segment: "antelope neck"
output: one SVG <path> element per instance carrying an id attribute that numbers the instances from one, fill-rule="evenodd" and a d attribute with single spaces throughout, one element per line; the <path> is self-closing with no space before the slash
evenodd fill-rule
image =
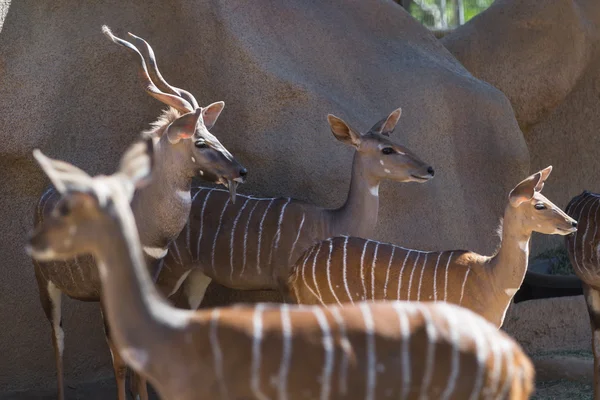
<path id="1" fill-rule="evenodd" d="M 527 269 L 529 252 L 529 243 L 532 231 L 526 227 L 518 210 L 508 204 L 504 215 L 501 244 L 498 252 L 490 261 L 492 275 L 493 277 L 492 281 L 498 292 L 507 295 L 509 302 L 522 283 Z"/>
<path id="2" fill-rule="evenodd" d="M 371 175 L 368 167 L 358 152 L 355 152 L 353 160 L 350 186 L 347 198 L 344 204 L 341 208 L 326 211 L 330 218 L 330 236 L 342 234 L 365 237 L 371 234 L 375 228 L 377 222 L 379 202 L 379 191 L 380 179 Z"/>
<path id="3" fill-rule="evenodd" d="M 164 135 L 155 145 L 155 166 L 152 173 L 152 181 L 137 193 L 131 205 L 136 220 L 142 245 L 154 248 L 166 248 L 169 242 L 176 237 L 184 227 L 190 212 L 191 204 L 190 192 L 191 188 L 191 178 L 186 175 L 185 163 L 190 160 L 183 160 L 175 146 L 168 143 Z"/>
<path id="4" fill-rule="evenodd" d="M 111 328 L 111 333 L 120 348 L 126 350 L 127 362 L 140 367 L 146 365 L 150 356 L 147 351 L 158 343 L 167 342 L 171 334 L 178 328 L 185 326 L 189 315 L 187 311 L 173 309 L 163 300 L 157 292 L 146 268 L 133 215 L 125 198 L 113 202 L 116 213 L 99 233 L 95 253 L 102 283 L 102 298 Z"/>

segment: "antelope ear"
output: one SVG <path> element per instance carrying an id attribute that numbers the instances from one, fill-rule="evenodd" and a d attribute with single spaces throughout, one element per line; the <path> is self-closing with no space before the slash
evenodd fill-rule
<path id="1" fill-rule="evenodd" d="M 59 193 L 65 194 L 68 189 L 72 188 L 91 187 L 91 182 L 92 178 L 85 172 L 79 168 L 67 162 L 52 159 L 44 155 L 38 148 L 32 151 L 34 157 L 42 169 L 46 174 Z"/>
<path id="2" fill-rule="evenodd" d="M 223 101 L 219 101 L 211 104 L 208 106 L 202 109 L 202 113 L 205 127 L 209 130 L 213 127 L 221 113 L 225 105 Z"/>
<path id="3" fill-rule="evenodd" d="M 402 109 L 398 108 L 391 113 L 386 119 L 383 119 L 376 123 L 370 130 L 370 132 L 376 133 L 388 136 L 393 132 L 400 118 L 402 113 Z"/>
<path id="4" fill-rule="evenodd" d="M 133 185 L 134 188 L 138 189 L 149 183 L 151 179 L 151 173 L 154 161 L 154 148 L 152 138 L 149 138 L 142 141 L 137 142 L 130 146 L 124 154 L 121 159 L 119 167 L 119 173 L 123 174 Z"/>
<path id="5" fill-rule="evenodd" d="M 510 192 L 509 197 L 510 202 L 513 207 L 517 207 L 524 202 L 532 199 L 536 191 L 536 187 L 540 182 L 542 178 L 541 172 L 539 172 L 530 176 L 521 182 Z"/>
<path id="6" fill-rule="evenodd" d="M 356 131 L 349 126 L 346 122 L 339 118 L 331 114 L 330 113 L 327 117 L 331 130 L 336 139 L 343 143 L 357 147 L 359 146 L 361 139 L 361 135 Z"/>
<path id="7" fill-rule="evenodd" d="M 546 181 L 550 174 L 552 170 L 552 166 L 549 166 L 544 169 L 538 172 L 541 174 L 541 178 L 537 185 L 536 184 L 535 191 L 537 192 L 541 192 L 544 186 L 545 181 Z"/>
<path id="8" fill-rule="evenodd" d="M 174 121 L 168 126 L 165 133 L 168 139 L 171 144 L 176 144 L 182 139 L 187 139 L 192 137 L 195 132 L 198 121 L 203 110 L 199 108 L 192 112 L 185 114 Z"/>

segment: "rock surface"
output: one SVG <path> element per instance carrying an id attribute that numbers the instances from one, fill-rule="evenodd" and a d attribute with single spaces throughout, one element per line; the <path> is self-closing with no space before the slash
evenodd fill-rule
<path id="1" fill-rule="evenodd" d="M 441 41 L 473 75 L 490 83 L 504 92 L 511 101 L 518 121 L 524 133 L 531 156 L 531 171 L 550 165 L 554 166 L 551 180 L 545 188 L 545 194 L 559 206 L 565 207 L 570 199 L 585 190 L 600 192 L 600 136 L 598 132 L 600 123 L 600 3 L 596 0 L 550 0 L 542 2 L 531 0 L 496 0 L 492 6 L 465 25 L 444 37 Z M 533 253 L 562 244 L 558 237 L 540 236 L 533 239 L 532 246 Z"/>
<path id="2" fill-rule="evenodd" d="M 113 172 L 122 151 L 158 115 L 161 105 L 142 92 L 131 56 L 101 35 L 100 26 L 107 23 L 120 36 L 129 30 L 151 41 L 164 76 L 173 84 L 193 92 L 203 105 L 223 99 L 227 106 L 214 131 L 250 171 L 249 181 L 242 191 L 266 195 L 290 195 L 328 206 L 340 205 L 346 195 L 352 152 L 340 145 L 330 135 L 325 116 L 333 112 L 362 131 L 400 105 L 403 111 L 396 138 L 436 167 L 436 178 L 428 184 L 385 184 L 381 189 L 382 209 L 376 237 L 423 249 L 466 248 L 491 253 L 497 241 L 494 232 L 509 190 L 529 172 L 529 154 L 507 97 L 490 85 L 472 77 L 432 35 L 391 0 L 307 0 L 260 0 L 248 2 L 224 0 L 168 1 L 153 0 L 86 2 L 63 0 L 49 2 L 0 0 L 0 128 L 3 140 L 0 149 L 0 251 L 5 265 L 0 285 L 0 320 L 4 321 L 0 339 L 0 387 L 6 390 L 52 386 L 56 380 L 49 326 L 40 308 L 31 262 L 22 249 L 30 226 L 34 206 L 47 182 L 30 155 L 36 146 L 52 157 L 65 159 L 92 173 Z M 109 352 L 104 342 L 97 306 L 66 301 L 64 307 L 66 384 L 109 375 Z"/>

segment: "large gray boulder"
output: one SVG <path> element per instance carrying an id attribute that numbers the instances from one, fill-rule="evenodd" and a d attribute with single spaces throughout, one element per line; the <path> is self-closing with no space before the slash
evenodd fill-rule
<path id="1" fill-rule="evenodd" d="M 496 0 L 492 6 L 469 22 L 443 38 L 442 42 L 473 75 L 492 84 L 504 92 L 510 100 L 530 151 L 532 170 L 554 165 L 552 179 L 545 188 L 546 195 L 564 209 L 570 199 L 585 189 L 600 192 L 600 83 L 600 3 L 596 0 Z M 534 253 L 549 247 L 561 246 L 562 238 L 555 236 L 534 236 L 532 249 Z"/>
<path id="2" fill-rule="evenodd" d="M 31 262 L 22 250 L 34 207 L 47 182 L 31 157 L 32 148 L 38 147 L 51 157 L 65 159 L 92 173 L 112 172 L 124 148 L 158 115 L 161 105 L 142 91 L 131 56 L 101 35 L 100 26 L 105 23 L 121 35 L 128 30 L 144 37 L 154 46 L 163 75 L 173 84 L 193 92 L 203 105 L 222 99 L 227 105 L 214 131 L 222 141 L 250 171 L 248 182 L 241 191 L 267 195 L 289 195 L 328 206 L 341 205 L 347 190 L 352 154 L 330 135 L 325 114 L 334 113 L 362 130 L 401 105 L 404 114 L 396 131 L 397 138 L 436 168 L 436 178 L 428 184 L 385 184 L 381 191 L 382 204 L 377 238 L 425 249 L 464 248 L 491 253 L 498 240 L 494 233 L 509 190 L 529 172 L 529 154 L 507 98 L 499 90 L 471 76 L 430 33 L 391 0 L 257 0 L 250 2 L 225 0 L 185 1 L 140 0 L 136 1 L 109 0 L 101 2 L 17 0 L 12 2 L 3 1 L 0 16 L 0 128 L 3 140 L 0 149 L 0 251 L 5 269 L 0 282 L 0 321 L 0 388 L 13 389 L 53 385 L 55 373 L 49 326 L 40 307 Z M 109 353 L 103 337 L 97 306 L 66 301 L 64 316 L 66 336 L 65 364 L 67 384 L 109 375 Z"/>

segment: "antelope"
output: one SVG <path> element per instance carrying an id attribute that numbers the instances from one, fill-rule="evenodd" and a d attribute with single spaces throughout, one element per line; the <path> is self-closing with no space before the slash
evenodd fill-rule
<path id="1" fill-rule="evenodd" d="M 156 284 L 166 296 L 172 296 L 183 283 L 184 296 L 192 309 L 197 309 L 211 280 L 233 289 L 279 289 L 280 285 L 286 283 L 290 268 L 304 250 L 315 242 L 337 234 L 370 234 L 374 229 L 378 215 L 380 181 L 387 179 L 402 182 L 426 182 L 434 176 L 433 168 L 421 160 L 409 149 L 390 140 L 390 135 L 395 129 L 402 111 L 399 107 L 376 124 L 365 134 L 360 133 L 337 116 L 327 115 L 332 133 L 337 140 L 355 148 L 349 193 L 343 206 L 336 209 L 326 209 L 291 198 L 263 198 L 239 195 L 243 199 L 235 206 L 222 190 L 199 187 L 194 193 L 192 209 L 188 224 L 171 246 Z"/>
<path id="2" fill-rule="evenodd" d="M 598 235 L 600 199 L 600 194 L 585 191 L 570 201 L 565 210 L 567 214 L 578 220 L 579 226 L 578 231 L 571 235 L 565 237 L 565 244 L 573 269 L 578 277 L 582 280 L 582 284 L 591 324 L 592 332 L 592 345 L 594 357 L 594 400 L 600 400 L 600 260 L 599 251 L 600 239 Z"/>
<path id="3" fill-rule="evenodd" d="M 450 302 L 474 311 L 498 327 L 502 326 L 507 309 L 516 292 L 521 285 L 527 270 L 530 237 L 533 231 L 548 234 L 566 235 L 575 231 L 578 223 L 540 193 L 552 169 L 550 166 L 524 179 L 510 192 L 501 227 L 501 243 L 496 253 L 490 257 L 463 250 L 435 252 L 414 250 L 372 240 L 352 237 L 335 237 L 319 242 L 308 249 L 295 265 L 289 279 L 289 297 L 292 302 L 306 304 L 326 304 L 372 300 L 388 300 L 439 301 Z"/>
<path id="4" fill-rule="evenodd" d="M 158 262 L 167 252 L 167 246 L 182 230 L 189 215 L 191 204 L 191 181 L 194 176 L 207 174 L 216 177 L 216 181 L 229 187 L 233 201 L 237 184 L 245 179 L 246 171 L 210 131 L 224 107 L 224 102 L 213 103 L 202 109 L 192 94 L 169 85 L 159 73 L 152 47 L 141 38 L 131 35 L 148 56 L 148 71 L 143 54 L 134 45 L 113 35 L 107 27 L 103 27 L 103 32 L 111 41 L 126 48 L 140 59 L 142 83 L 149 94 L 169 107 L 144 135 L 149 138 L 156 154 L 156 167 L 154 180 L 133 198 L 132 208 L 141 234 L 144 253 L 149 267 L 154 274 Z M 64 332 L 62 327 L 61 298 L 63 293 L 74 299 L 85 301 L 99 301 L 101 287 L 95 262 L 91 256 L 82 254 L 72 259 L 42 265 L 34 260 L 34 267 L 42 307 L 51 325 L 58 380 L 58 399 L 64 399 L 63 367 Z M 47 190 L 41 197 L 35 210 L 34 225 L 40 224 L 55 208 L 62 188 L 55 186 Z M 117 383 L 119 399 L 125 399 L 125 386 L 126 366 L 112 343 L 109 327 L 105 322 L 106 337 L 113 356 L 113 366 Z M 147 399 L 146 384 L 135 377 L 134 383 L 138 388 L 142 399 Z"/>
<path id="5" fill-rule="evenodd" d="M 150 169 L 147 155 L 143 153 L 124 157 L 119 172 L 111 176 L 91 177 L 75 167 L 48 158 L 36 150 L 35 155 L 42 168 L 61 190 L 62 197 L 56 209 L 31 235 L 27 249 L 32 256 L 42 261 L 70 259 L 80 254 L 92 253 L 98 263 L 103 302 L 117 350 L 130 366 L 149 380 L 163 399 L 288 399 L 374 399 L 378 398 L 493 399 L 528 399 L 533 389 L 534 370 L 531 362 L 516 342 L 482 318 L 468 310 L 448 304 L 397 302 L 362 303 L 345 307 L 297 306 L 285 304 L 257 304 L 198 311 L 176 309 L 156 290 L 146 267 L 133 213 L 129 205 L 134 189 L 144 184 Z"/>

